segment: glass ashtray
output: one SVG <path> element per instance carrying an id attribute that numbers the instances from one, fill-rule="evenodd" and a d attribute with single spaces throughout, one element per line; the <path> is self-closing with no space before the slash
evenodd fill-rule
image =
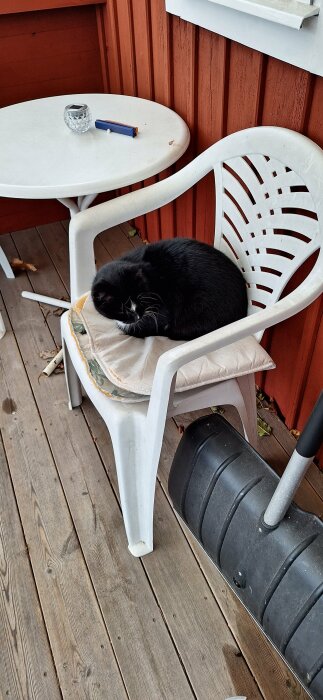
<path id="1" fill-rule="evenodd" d="M 67 126 L 73 131 L 80 133 L 84 133 L 90 128 L 91 124 L 91 115 L 89 107 L 85 104 L 70 104 L 65 107 L 64 112 L 64 120 Z"/>

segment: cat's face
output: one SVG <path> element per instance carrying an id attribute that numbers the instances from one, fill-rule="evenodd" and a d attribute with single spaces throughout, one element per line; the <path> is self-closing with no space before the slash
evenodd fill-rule
<path id="1" fill-rule="evenodd" d="M 91 292 L 94 305 L 97 311 L 102 315 L 110 319 L 114 319 L 127 323 L 131 323 L 137 320 L 143 314 L 143 307 L 140 298 L 147 288 L 148 281 L 146 276 L 146 272 L 141 265 L 130 264 L 122 261 L 116 261 L 107 264 L 99 270 L 94 280 Z"/>

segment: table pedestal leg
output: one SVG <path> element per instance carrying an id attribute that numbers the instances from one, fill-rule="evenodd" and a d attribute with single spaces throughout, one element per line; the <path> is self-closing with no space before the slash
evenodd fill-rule
<path id="1" fill-rule="evenodd" d="M 0 267 L 2 267 L 7 278 L 14 278 L 15 276 L 7 257 L 4 252 L 2 248 L 0 246 Z"/>
<path id="2" fill-rule="evenodd" d="M 0 340 L 3 337 L 6 332 L 6 330 L 2 316 L 0 311 Z"/>
<path id="3" fill-rule="evenodd" d="M 96 198 L 97 194 L 92 194 L 94 195 L 87 195 L 78 198 L 78 206 L 80 211 L 87 209 L 94 200 Z"/>
<path id="4" fill-rule="evenodd" d="M 71 219 L 75 214 L 86 209 L 93 202 L 97 195 L 96 194 L 79 197 L 77 203 L 72 199 L 70 198 L 59 199 L 60 202 L 69 209 Z M 30 292 L 23 291 L 22 296 L 28 299 L 55 306 L 59 308 L 70 308 L 70 303 L 50 297 Z M 14 275 L 8 261 L 1 248 L 0 249 L 0 264 L 3 266 L 8 277 L 10 276 L 14 277 Z M 11 275 L 7 274 L 1 255 L 3 255 L 7 264 L 12 274 Z"/>
<path id="5" fill-rule="evenodd" d="M 2 267 L 7 278 L 14 278 L 15 276 L 7 257 L 4 252 L 2 248 L 0 246 L 0 267 Z M 3 319 L 1 313 L 0 314 L 0 339 L 3 337 L 6 331 Z"/>
<path id="6" fill-rule="evenodd" d="M 93 194 L 94 195 L 86 195 L 78 198 L 77 204 L 73 199 L 67 198 L 58 200 L 69 209 L 71 218 L 79 212 L 87 208 L 94 200 L 97 195 Z M 22 296 L 28 299 L 55 306 L 61 308 L 69 309 L 72 303 L 58 299 L 34 293 L 23 291 Z M 60 350 L 44 371 L 48 376 L 53 372 L 57 365 L 61 362 L 62 356 L 62 350 Z M 0 339 L 1 337 L 1 330 L 4 326 L 0 313 Z M 0 263 L 4 266 L 2 261 L 1 254 L 3 252 L 0 247 Z M 74 265 L 70 258 L 70 278 L 71 276 L 71 264 Z M 10 267 L 6 257 L 4 256 L 8 266 Z M 6 275 L 9 276 L 14 276 L 12 272 L 12 275 Z M 5 331 L 4 329 L 2 335 L 3 335 Z"/>

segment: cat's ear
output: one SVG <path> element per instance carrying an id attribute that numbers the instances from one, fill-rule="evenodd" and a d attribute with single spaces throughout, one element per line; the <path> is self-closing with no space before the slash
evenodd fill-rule
<path id="1" fill-rule="evenodd" d="M 104 301 L 108 302 L 111 301 L 112 297 L 111 296 L 108 292 L 106 283 L 104 281 L 101 283 L 99 282 L 94 284 L 92 288 L 92 296 L 96 301 L 100 303 Z"/>

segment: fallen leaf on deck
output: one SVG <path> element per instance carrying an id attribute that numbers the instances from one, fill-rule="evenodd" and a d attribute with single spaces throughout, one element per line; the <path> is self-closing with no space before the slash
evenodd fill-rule
<path id="1" fill-rule="evenodd" d="M 258 416 L 257 419 L 257 430 L 258 436 L 262 437 L 266 435 L 270 435 L 272 432 L 272 428 L 262 419 Z"/>
<path id="2" fill-rule="evenodd" d="M 55 307 L 53 311 L 52 312 L 53 315 L 60 317 L 66 310 L 65 308 L 59 307 Z"/>
<path id="3" fill-rule="evenodd" d="M 257 408 L 259 409 L 263 409 L 273 413 L 277 415 L 278 413 L 277 406 L 276 402 L 274 398 L 269 396 L 268 398 L 266 397 L 260 388 L 256 386 L 256 400 Z"/>
<path id="4" fill-rule="evenodd" d="M 278 411 L 277 410 L 277 405 L 273 397 L 269 397 L 268 402 L 267 400 L 268 405 L 263 407 L 265 409 L 277 415 Z"/>
<path id="5" fill-rule="evenodd" d="M 257 385 L 256 386 L 256 398 L 257 408 L 263 408 L 263 402 L 265 399 L 265 397 L 263 393 Z"/>
<path id="6" fill-rule="evenodd" d="M 300 431 L 296 429 L 291 429 L 290 432 L 292 436 L 296 439 L 298 439 L 300 436 Z"/>
<path id="7" fill-rule="evenodd" d="M 58 350 L 56 349 L 52 350 L 47 350 L 41 351 L 39 352 L 39 356 L 43 359 L 50 359 L 54 358 L 57 354 Z"/>
<path id="8" fill-rule="evenodd" d="M 178 427 L 178 431 L 181 436 L 185 431 L 185 427 L 183 425 L 179 425 Z"/>
<path id="9" fill-rule="evenodd" d="M 133 227 L 128 230 L 127 234 L 129 238 L 135 237 L 138 233 L 136 228 L 134 227 Z"/>
<path id="10" fill-rule="evenodd" d="M 48 316 L 53 315 L 60 317 L 66 310 L 65 308 L 59 307 L 54 307 L 50 304 L 50 308 L 46 308 L 42 303 L 38 303 L 44 315 L 44 322 L 46 322 L 48 317 Z M 62 298 L 63 299 L 65 300 L 66 299 Z"/>
<path id="11" fill-rule="evenodd" d="M 22 260 L 17 258 L 13 258 L 10 262 L 11 266 L 13 270 L 32 271 L 34 272 L 38 270 L 37 269 L 32 263 L 28 263 Z"/>

